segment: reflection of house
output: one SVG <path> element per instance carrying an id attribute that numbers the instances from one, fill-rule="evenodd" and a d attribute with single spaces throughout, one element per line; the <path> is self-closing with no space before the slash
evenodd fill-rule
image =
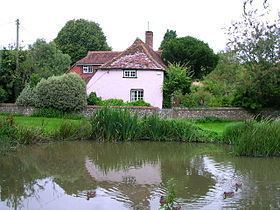
<path id="1" fill-rule="evenodd" d="M 99 51 L 92 51 L 88 52 L 87 56 L 76 62 L 70 71 L 79 74 L 87 83 L 87 93 L 96 92 L 97 95 L 103 99 L 117 98 L 126 101 L 132 101 L 143 100 L 149 103 L 153 106 L 161 108 L 162 106 L 163 95 L 162 90 L 165 66 L 158 51 L 153 51 L 153 32 L 147 30 L 146 35 L 146 43 L 137 38 L 133 44 L 123 52 Z"/>
<path id="2" fill-rule="evenodd" d="M 109 189 L 117 188 L 119 195 L 117 196 L 113 192 L 112 196 L 117 200 L 121 198 L 122 202 L 131 203 L 132 201 L 132 206 L 135 207 L 139 205 L 142 207 L 146 206 L 150 206 L 151 198 L 151 194 L 158 189 L 162 181 L 161 176 L 161 167 L 159 162 L 154 164 L 150 163 L 146 163 L 141 166 L 114 170 L 115 169 L 110 169 L 105 172 L 105 171 L 101 169 L 90 160 L 87 158 L 85 161 L 85 166 L 89 174 L 97 183 L 97 185 L 109 191 Z"/>
<path id="3" fill-rule="evenodd" d="M 162 182 L 161 177 L 161 168 L 159 163 L 157 164 L 148 164 L 150 163 L 145 164 L 140 167 L 133 167 L 123 170 L 110 170 L 106 171 L 106 173 L 97 166 L 91 161 L 88 159 L 86 159 L 85 164 L 85 166 L 88 172 L 91 176 L 93 178 L 98 182 L 120 182 L 128 184 L 143 185 L 158 185 Z"/>

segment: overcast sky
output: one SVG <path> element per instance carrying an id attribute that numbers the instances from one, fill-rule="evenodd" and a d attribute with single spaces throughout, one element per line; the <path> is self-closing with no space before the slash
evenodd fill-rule
<path id="1" fill-rule="evenodd" d="M 43 38 L 49 41 L 54 39 L 59 31 L 65 24 L 68 20 L 82 18 L 99 23 L 105 34 L 109 45 L 115 50 L 124 50 L 138 37 L 144 40 L 144 34 L 147 29 L 148 21 L 150 22 L 150 28 L 154 33 L 154 49 L 158 48 L 165 32 L 169 28 L 177 31 L 178 36 L 193 36 L 207 42 L 216 52 L 225 48 L 226 39 L 223 28 L 229 26 L 232 20 L 240 18 L 242 11 L 242 4 L 243 0 L 137 0 L 77 0 L 73 1 L 67 0 L 50 0 L 46 1 L 34 0 L 1 0 L 0 25 L 0 48 L 11 43 L 15 43 L 16 33 L 15 21 L 18 17 L 20 21 L 20 38 L 21 46 L 26 46 L 33 43 L 38 38 Z M 280 10 L 280 0 L 270 0 L 270 4 L 273 10 L 273 14 Z"/>

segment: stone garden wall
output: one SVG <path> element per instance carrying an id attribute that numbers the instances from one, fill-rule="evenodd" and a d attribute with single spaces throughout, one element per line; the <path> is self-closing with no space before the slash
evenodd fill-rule
<path id="1" fill-rule="evenodd" d="M 136 113 L 140 116 L 156 114 L 163 118 L 167 118 L 196 119 L 207 117 L 215 117 L 223 119 L 228 119 L 239 120 L 248 119 L 252 118 L 257 115 L 261 115 L 265 117 L 277 118 L 280 119 L 280 110 L 269 110 L 271 109 L 264 110 L 257 114 L 253 114 L 249 112 L 242 108 L 231 107 L 223 108 L 182 108 L 164 109 L 160 109 L 153 107 L 111 107 L 114 108 L 122 108 L 130 110 L 132 113 Z M 18 106 L 14 104 L 0 104 L 0 113 L 11 113 L 16 114 L 31 115 L 35 110 L 35 108 L 29 107 L 24 107 Z M 101 107 L 95 106 L 88 106 L 80 113 L 88 117 L 92 115 L 96 110 Z"/>

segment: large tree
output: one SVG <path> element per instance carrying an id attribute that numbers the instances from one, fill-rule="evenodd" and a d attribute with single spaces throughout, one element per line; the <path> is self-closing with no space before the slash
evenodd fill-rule
<path id="1" fill-rule="evenodd" d="M 252 0 L 244 0 L 242 19 L 235 21 L 228 31 L 229 38 L 228 47 L 236 53 L 241 63 L 245 66 L 247 70 L 243 80 L 239 82 L 240 84 L 235 97 L 235 104 L 241 106 L 251 109 L 256 109 L 264 107 L 280 107 L 280 67 L 279 63 L 280 59 L 280 13 L 274 21 L 268 21 L 273 16 L 270 12 L 268 1 L 265 0 L 261 8 Z"/>
<path id="2" fill-rule="evenodd" d="M 2 89 L 2 98 L 2 102 L 14 102 L 16 97 L 17 97 L 23 88 L 26 82 L 29 78 L 29 74 L 28 70 L 27 70 L 21 66 L 21 63 L 25 61 L 27 56 L 27 51 L 23 50 L 19 50 L 18 52 L 12 47 L 10 49 L 4 48 L 4 49 L 0 51 L 0 89 Z M 17 70 L 16 65 L 16 59 L 18 53 L 19 62 L 19 67 Z M 4 94 L 5 97 L 3 97 Z"/>
<path id="3" fill-rule="evenodd" d="M 177 38 L 177 34 L 175 30 L 171 30 L 167 29 L 166 34 L 165 32 L 164 37 L 160 45 L 159 49 L 163 50 L 161 49 L 163 49 L 165 44 L 169 41 L 173 39 Z"/>
<path id="4" fill-rule="evenodd" d="M 163 48 L 162 57 L 166 63 L 176 63 L 190 67 L 193 74 L 193 78 L 199 79 L 211 72 L 216 66 L 218 62 L 218 57 L 208 45 L 202 41 L 190 36 L 185 37 L 172 39 L 164 44 Z"/>
<path id="5" fill-rule="evenodd" d="M 92 21 L 81 19 L 75 20 L 75 19 L 67 22 L 63 28 L 59 32 L 57 36 L 54 40 L 57 45 L 62 52 L 68 54 L 71 58 L 73 63 L 86 55 L 88 51 L 93 50 L 97 51 L 100 50 L 111 50 L 106 41 L 106 38 L 103 32 L 101 27 L 96 23 Z"/>
<path id="6" fill-rule="evenodd" d="M 64 54 L 58 49 L 57 48 L 55 43 L 53 42 L 48 43 L 44 40 L 42 39 L 38 39 L 33 45 L 29 46 L 28 56 L 27 56 L 26 60 L 22 65 L 24 68 L 29 69 L 32 74 L 36 74 L 39 78 L 47 78 L 54 75 L 60 75 L 64 73 L 70 66 L 71 60 L 69 55 L 65 54 Z"/>

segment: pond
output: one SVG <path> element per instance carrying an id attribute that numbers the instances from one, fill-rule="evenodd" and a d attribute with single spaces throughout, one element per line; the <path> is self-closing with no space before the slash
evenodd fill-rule
<path id="1" fill-rule="evenodd" d="M 120 143 L 74 142 L 65 142 L 52 144 L 26 147 L 1 158 L 0 163 L 0 210 L 14 209 L 67 210 L 118 209 L 160 209 L 160 196 L 166 195 L 166 182 L 174 177 L 177 202 L 185 209 L 280 209 L 280 158 L 258 158 L 236 157 L 230 155 L 228 148 L 217 145 L 201 144 L 173 143 L 150 142 Z M 224 192 L 230 192 L 233 191 L 235 195 L 224 198 Z M 242 186 L 235 191 L 235 183 L 242 183 Z"/>

